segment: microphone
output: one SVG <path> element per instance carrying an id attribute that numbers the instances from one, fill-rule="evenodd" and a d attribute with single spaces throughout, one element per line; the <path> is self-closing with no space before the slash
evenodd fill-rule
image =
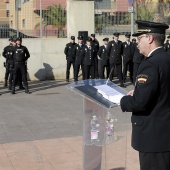
<path id="1" fill-rule="evenodd" d="M 109 74 L 109 76 L 106 82 L 106 86 L 110 80 L 110 77 L 113 71 L 114 67 L 115 66 L 113 66 Z"/>

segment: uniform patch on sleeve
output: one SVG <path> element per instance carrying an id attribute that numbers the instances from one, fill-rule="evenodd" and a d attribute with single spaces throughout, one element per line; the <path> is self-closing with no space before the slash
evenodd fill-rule
<path id="1" fill-rule="evenodd" d="M 143 84 L 147 82 L 148 80 L 148 75 L 142 74 L 141 74 L 137 76 L 137 83 L 139 84 Z"/>

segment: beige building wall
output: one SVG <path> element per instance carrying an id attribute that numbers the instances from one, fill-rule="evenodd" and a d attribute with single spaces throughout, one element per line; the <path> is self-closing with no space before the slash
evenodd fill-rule
<path id="1" fill-rule="evenodd" d="M 20 31 L 28 35 L 34 35 L 34 31 L 35 25 L 40 21 L 37 19 L 41 18 L 34 12 L 35 2 L 35 0 L 29 0 L 29 1 L 25 3 L 21 2 L 21 10 L 18 11 L 18 27 Z M 10 8 L 10 19 L 9 17 L 10 23 L 14 23 L 9 25 L 11 26 L 10 27 L 15 29 L 17 28 L 16 21 L 16 17 L 15 4 L 15 0 L 10 0 L 10 4 L 9 2 Z"/>
<path id="2" fill-rule="evenodd" d="M 8 3 L 7 5 L 4 0 L 0 0 L 0 23 L 8 23 L 9 19 L 7 16 L 7 7 Z"/>

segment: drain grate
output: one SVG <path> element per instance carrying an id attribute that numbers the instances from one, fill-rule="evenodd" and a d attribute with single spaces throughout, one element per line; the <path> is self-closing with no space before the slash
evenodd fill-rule
<path id="1" fill-rule="evenodd" d="M 42 93 L 38 94 L 35 95 L 50 95 L 59 94 L 61 93 Z"/>

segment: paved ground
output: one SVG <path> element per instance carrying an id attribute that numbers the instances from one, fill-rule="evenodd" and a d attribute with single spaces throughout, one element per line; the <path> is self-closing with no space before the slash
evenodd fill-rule
<path id="1" fill-rule="evenodd" d="M 8 90 L 2 88 L 2 82 L 0 84 L 2 95 L 0 98 L 0 170 L 82 170 L 82 117 L 81 110 L 82 112 L 83 101 L 81 97 L 67 90 L 66 86 L 66 82 L 57 80 L 59 81 L 45 81 L 29 82 L 30 90 L 33 93 L 29 95 L 21 91 L 16 91 L 17 95 L 11 95 Z M 124 126 L 127 121 L 127 141 L 123 137 L 111 145 L 108 145 L 106 149 L 107 153 L 107 168 L 103 167 L 102 169 L 115 170 L 124 170 L 125 161 L 124 157 L 125 151 L 124 147 L 127 142 L 127 161 L 126 160 L 127 170 L 139 170 L 138 159 L 137 152 L 132 149 L 130 145 L 131 128 L 130 121 L 130 112 L 127 116 L 127 119 L 118 119 L 119 125 Z M 121 112 L 120 108 L 116 108 L 114 112 L 122 118 L 125 114 Z M 133 87 L 127 83 L 127 91 L 131 90 Z M 117 131 L 118 136 L 124 136 L 121 134 Z"/>

